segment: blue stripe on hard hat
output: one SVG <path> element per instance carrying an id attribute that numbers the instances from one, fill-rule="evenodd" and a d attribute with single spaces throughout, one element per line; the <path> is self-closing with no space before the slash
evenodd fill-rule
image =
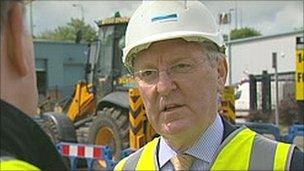
<path id="1" fill-rule="evenodd" d="M 170 20 L 168 21 L 175 20 L 177 19 L 177 14 L 171 14 L 169 15 L 157 16 L 152 18 L 151 21 L 153 22 L 160 21 L 164 21 L 165 20 L 167 21 Z"/>

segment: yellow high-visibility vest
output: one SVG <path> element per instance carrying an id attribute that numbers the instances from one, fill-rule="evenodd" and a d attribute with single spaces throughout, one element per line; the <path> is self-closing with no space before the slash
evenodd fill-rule
<path id="1" fill-rule="evenodd" d="M 251 130 L 246 127 L 241 127 L 230 134 L 224 141 L 221 145 L 219 150 L 215 158 L 211 164 L 209 170 L 288 170 L 290 166 L 291 156 L 293 152 L 295 146 L 288 144 L 267 139 Z M 158 170 L 157 163 L 155 157 L 157 149 L 156 150 L 159 138 L 155 138 L 155 139 L 147 144 L 142 148 L 137 151 L 133 154 L 119 162 L 116 166 L 114 170 Z"/>
<path id="2" fill-rule="evenodd" d="M 40 171 L 40 169 L 33 165 L 24 161 L 11 158 L 12 159 L 1 159 L 0 162 L 0 171 Z"/>

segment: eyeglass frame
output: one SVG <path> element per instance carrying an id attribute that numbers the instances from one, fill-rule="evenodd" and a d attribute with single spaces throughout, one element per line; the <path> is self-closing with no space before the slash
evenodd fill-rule
<path id="1" fill-rule="evenodd" d="M 133 72 L 133 77 L 139 81 L 143 81 L 145 83 L 150 84 L 154 84 L 159 77 L 161 72 L 165 72 L 172 78 L 174 78 L 180 74 L 184 76 L 185 76 L 189 73 L 191 73 L 195 71 L 198 67 L 200 65 L 204 63 L 210 59 L 201 59 L 198 61 L 191 58 L 189 58 L 185 60 L 180 60 L 170 65 L 167 69 L 161 70 L 154 68 L 150 68 L 142 69 Z M 149 78 L 141 78 L 145 76 L 138 75 L 143 73 L 145 72 L 154 72 L 154 76 L 152 76 L 156 78 L 147 79 Z M 189 68 L 178 68 L 176 67 L 181 67 L 181 65 L 188 65 Z"/>

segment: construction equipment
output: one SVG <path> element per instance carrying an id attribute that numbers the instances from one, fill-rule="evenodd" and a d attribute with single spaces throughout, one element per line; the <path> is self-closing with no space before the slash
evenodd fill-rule
<path id="1" fill-rule="evenodd" d="M 219 113 L 230 122 L 233 123 L 235 123 L 236 119 L 235 108 L 235 87 L 233 86 L 225 86 L 224 91 L 223 89 L 222 95 L 221 104 L 218 109 L 219 109 Z"/>
<path id="2" fill-rule="evenodd" d="M 99 28 L 98 40 L 91 43 L 88 48 L 87 58 L 87 62 L 85 66 L 85 80 L 81 81 L 77 84 L 73 95 L 69 102 L 63 108 L 63 113 L 50 112 L 42 114 L 39 122 L 55 144 L 62 142 L 73 142 L 90 144 L 105 145 L 109 146 L 112 150 L 114 159 L 119 159 L 123 149 L 129 148 L 129 144 L 134 148 L 138 148 L 153 138 L 155 134 L 149 126 L 143 110 L 143 106 L 142 101 L 137 101 L 134 109 L 135 114 L 130 113 L 132 119 L 131 123 L 132 129 L 131 138 L 129 138 L 129 97 L 128 90 L 135 86 L 134 81 L 130 76 L 124 67 L 122 61 L 122 48 L 124 44 L 124 36 L 129 18 L 120 16 L 117 12 L 115 16 L 104 20 L 97 23 Z M 135 100 L 139 100 L 139 95 L 136 94 L 130 98 L 137 96 Z M 137 117 L 137 112 L 140 112 L 140 118 Z"/>

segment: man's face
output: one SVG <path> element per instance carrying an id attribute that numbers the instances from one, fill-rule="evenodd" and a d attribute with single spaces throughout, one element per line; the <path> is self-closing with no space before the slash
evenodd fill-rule
<path id="1" fill-rule="evenodd" d="M 214 120 L 217 110 L 217 92 L 219 85 L 218 67 L 217 62 L 208 60 L 200 44 L 193 42 L 187 42 L 181 39 L 175 39 L 154 43 L 147 49 L 139 53 L 134 62 L 135 76 L 139 86 L 139 89 L 143 99 L 148 119 L 157 133 L 166 137 L 172 136 L 177 137 L 193 133 L 197 134 L 206 129 Z M 159 71 L 156 76 L 151 75 L 152 71 Z M 137 71 L 143 71 L 139 77 Z"/>

